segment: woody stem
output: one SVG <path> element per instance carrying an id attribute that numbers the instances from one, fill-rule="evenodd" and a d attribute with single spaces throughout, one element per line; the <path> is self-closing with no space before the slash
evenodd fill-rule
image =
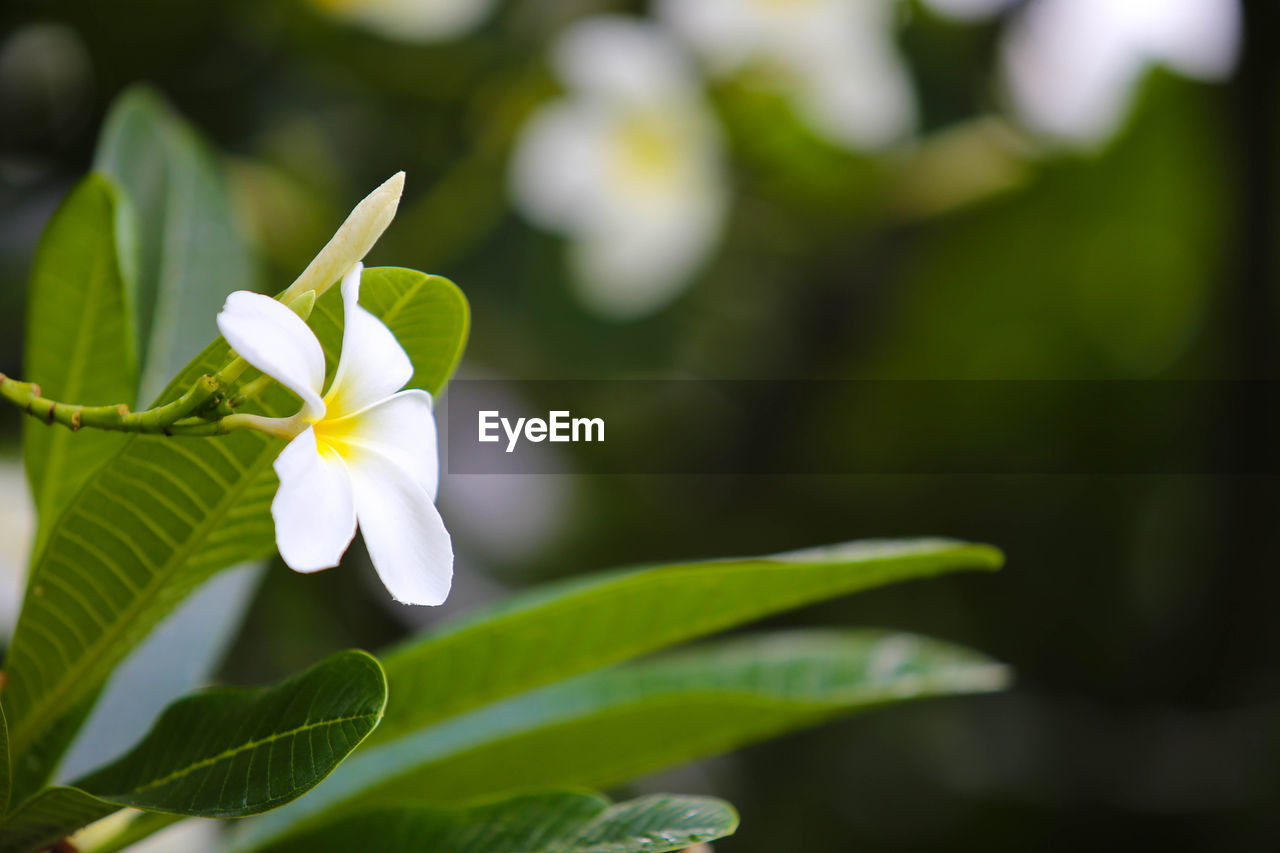
<path id="1" fill-rule="evenodd" d="M 147 410 L 132 413 L 126 404 L 98 406 L 86 406 L 59 402 L 42 396 L 39 386 L 33 383 L 19 382 L 0 373 L 0 395 L 29 414 L 50 424 L 59 423 L 75 431 L 85 427 L 107 430 L 150 434 L 167 433 L 175 423 L 194 414 L 211 401 L 224 386 L 220 378 L 228 371 L 226 367 L 217 377 L 204 374 L 181 396 L 172 402 Z"/>

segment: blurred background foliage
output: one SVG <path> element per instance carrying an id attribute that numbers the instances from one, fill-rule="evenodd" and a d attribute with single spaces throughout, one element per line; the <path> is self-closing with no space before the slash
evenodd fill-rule
<path id="1" fill-rule="evenodd" d="M 12 0 L 0 9 L 0 371 L 21 376 L 23 288 L 36 240 L 54 207 L 88 167 L 106 105 L 130 83 L 149 82 L 223 151 L 267 290 L 290 282 L 357 198 L 400 168 L 410 177 L 399 217 L 369 259 L 450 276 L 473 302 L 473 333 L 462 376 L 500 378 L 606 377 L 1056 379 L 1271 378 L 1276 364 L 1277 14 L 1269 0 L 1246 4 L 1238 59 L 1212 83 L 1146 65 L 1117 122 L 1087 139 L 1058 138 L 1024 119 L 1000 76 L 1006 41 L 1038 0 L 972 19 L 953 12 L 982 2 L 889 2 L 892 44 L 912 79 L 915 130 L 865 148 L 818 134 L 790 94 L 768 84 L 772 65 L 696 78 L 716 127 L 724 212 L 717 234 L 669 298 L 626 316 L 594 309 L 561 235 L 532 224 L 510 179 L 512 155 L 531 117 L 568 87 L 553 61 L 558 37 L 582 19 L 611 12 L 658 20 L 647 4 L 576 0 L 482 4 L 433 24 L 361 25 L 352 3 Z M 446 477 L 440 501 L 459 550 L 456 593 L 442 610 L 390 609 L 369 570 L 302 576 L 272 566 L 223 669 L 228 681 L 273 680 L 341 647 L 376 647 L 514 586 L 622 563 L 779 550 L 864 536 L 937 534 L 998 543 L 1010 557 L 1001 576 L 954 578 L 886 590 L 777 621 L 901 627 L 967 644 L 1014 664 L 1020 683 L 1006 695 L 909 706 L 808 732 L 652 781 L 651 787 L 722 794 L 740 806 L 745 823 L 723 851 L 1127 849 L 1158 844 L 1186 850 L 1268 850 L 1280 829 L 1280 692 L 1275 479 L 1270 477 L 596 477 L 584 476 Z M 1270 414 L 1244 386 L 1229 398 L 1187 401 L 1220 414 L 1203 447 L 1259 467 L 1274 459 Z M 806 436 L 835 458 L 852 451 L 819 423 L 830 401 L 793 399 L 736 428 L 735 443 L 751 455 Z M 15 466 L 18 418 L 2 411 L 4 567 L 16 596 L 27 515 Z M 989 411 L 971 423 L 929 424 L 887 440 L 888 452 L 914 457 L 959 434 L 977 441 L 1010 412 Z M 1070 418 L 1014 440 L 1046 443 L 1067 463 L 1079 449 Z M 655 421 L 655 447 L 672 440 Z"/>

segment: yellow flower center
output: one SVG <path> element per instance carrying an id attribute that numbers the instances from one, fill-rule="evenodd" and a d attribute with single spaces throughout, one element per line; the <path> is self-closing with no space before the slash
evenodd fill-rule
<path id="1" fill-rule="evenodd" d="M 664 184 L 676 181 L 681 165 L 681 149 L 670 125 L 655 115 L 636 115 L 621 121 L 615 135 L 612 162 L 613 172 L 619 183 L 631 190 L 650 190 L 657 184 Z"/>
<path id="2" fill-rule="evenodd" d="M 323 455 L 327 451 L 337 455 L 345 460 L 350 460 L 355 454 L 358 448 L 351 442 L 351 438 L 355 431 L 358 419 L 354 417 L 344 417 L 335 419 L 323 419 L 313 422 L 312 426 L 315 434 L 318 448 Z"/>

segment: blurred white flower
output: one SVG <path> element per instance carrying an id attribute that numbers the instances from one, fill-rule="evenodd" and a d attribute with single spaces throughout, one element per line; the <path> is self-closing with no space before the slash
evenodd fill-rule
<path id="1" fill-rule="evenodd" d="M 1137 85 L 1150 65 L 1160 65 L 1195 80 L 1212 81 L 1224 79 L 1232 72 L 1239 54 L 1242 24 L 1239 0 L 1035 0 L 1014 16 L 1001 48 L 1003 82 L 1019 115 L 1032 128 L 1047 135 L 1087 145 L 1100 143 L 1111 136 L 1124 119 Z M 964 0 L 927 0 L 944 14 Z M 1005 0 L 1001 5 L 1010 6 L 1017 0 Z"/>
<path id="2" fill-rule="evenodd" d="M 664 306 L 680 291 L 715 244 L 721 232 L 728 197 L 718 127 L 702 96 L 698 79 L 678 47 L 657 28 L 633 19 L 602 15 L 575 25 L 560 38 L 553 51 L 554 67 L 568 90 L 566 97 L 537 111 L 522 131 L 515 150 L 511 181 L 515 202 L 533 222 L 571 238 L 571 260 L 583 300 L 598 312 L 617 317 L 636 317 Z"/>
<path id="3" fill-rule="evenodd" d="M 223 838 L 218 821 L 209 819 L 189 819 L 181 821 L 129 846 L 130 853 L 212 853 L 221 847 Z M 128 828 L 130 823 L 142 816 L 144 812 L 132 809 L 123 809 L 80 830 L 71 837 L 72 849 L 81 850 L 94 849 L 111 841 Z"/>
<path id="4" fill-rule="evenodd" d="M 220 821 L 207 819 L 188 819 L 166 828 L 149 837 L 129 846 L 130 853 L 212 853 L 223 848 L 223 836 L 221 830 Z"/>
<path id="5" fill-rule="evenodd" d="M 916 118 L 915 102 L 909 75 L 895 41 L 896 0 L 658 0 L 657 15 L 695 48 L 716 75 L 731 75 L 748 68 L 759 71 L 766 84 L 790 99 L 799 115 L 813 130 L 835 144 L 852 149 L 877 148 L 899 141 L 914 129 Z"/>
<path id="6" fill-rule="evenodd" d="M 28 564 L 35 526 L 35 513 L 21 459 L 0 458 L 0 632 L 7 638 L 15 627 L 23 595 Z"/>
<path id="7" fill-rule="evenodd" d="M 496 4 L 496 0 L 312 0 L 313 4 L 337 18 L 362 27 L 389 39 L 414 42 L 429 42 L 442 41 L 462 36 L 478 28 L 488 17 Z"/>

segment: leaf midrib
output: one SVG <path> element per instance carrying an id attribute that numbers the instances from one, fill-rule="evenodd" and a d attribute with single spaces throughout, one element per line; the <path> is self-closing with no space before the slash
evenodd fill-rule
<path id="1" fill-rule="evenodd" d="M 57 392 L 61 399 L 77 401 L 82 397 L 82 384 L 86 370 L 85 357 L 88 347 L 88 333 L 91 327 L 91 311 L 85 309 L 81 314 L 77 333 L 74 338 L 71 363 L 73 369 L 69 370 L 65 381 Z M 37 503 L 37 518 L 48 518 L 52 497 L 56 492 L 56 486 L 61 480 L 61 471 L 66 460 L 66 447 L 70 434 L 57 433 L 52 440 L 54 445 L 62 447 L 62 453 L 50 452 L 48 457 Z M 86 300 L 86 306 L 94 304 L 101 296 L 102 283 L 99 275 L 105 266 L 104 245 L 110 245 L 109 241 L 103 240 L 100 233 L 90 278 L 90 298 Z"/>
<path id="2" fill-rule="evenodd" d="M 625 597 L 625 587 L 653 584 L 657 572 L 668 582 L 678 575 L 684 580 L 696 575 L 714 578 L 741 570 L 741 565 L 732 561 L 714 561 L 707 564 L 675 564 L 650 570 L 638 569 L 628 577 L 601 578 L 599 584 L 581 588 L 553 604 L 568 610 L 589 600 L 592 596 L 616 583 L 614 593 Z M 438 655 L 447 656 L 451 646 L 463 645 L 493 630 L 493 622 L 479 621 L 460 625 L 449 633 L 441 633 L 429 644 L 416 647 L 406 643 L 382 658 L 390 682 L 405 668 L 419 668 Z M 396 714 L 389 720 L 384 719 L 375 736 L 380 746 L 406 733 L 434 724 L 492 700 L 492 690 L 480 689 L 475 696 L 440 698 L 439 704 L 417 714 Z M 934 552 L 873 557 L 856 564 L 875 576 L 860 578 L 850 594 L 896 574 L 893 569 L 905 561 L 943 564 L 943 558 L 953 558 L 957 564 L 970 558 L 973 566 L 981 567 L 979 546 L 967 543 Z M 573 667 L 572 672 L 590 671 L 614 661 L 627 659 L 655 648 L 652 636 L 640 635 L 631 642 L 601 653 L 584 656 Z M 755 612 L 748 598 L 741 606 L 722 612 L 694 635 L 707 635 L 741 622 L 743 613 Z M 520 627 L 543 616 L 540 604 L 534 604 L 527 610 L 502 614 Z M 547 681 L 539 677 L 516 682 L 522 690 Z M 780 567 L 784 562 L 769 558 L 756 558 L 752 562 L 773 563 Z M 836 569 L 836 564 L 828 564 L 821 569 Z M 920 576 L 907 574 L 903 580 Z M 817 594 L 806 598 L 821 599 Z"/>
<path id="3" fill-rule="evenodd" d="M 166 161 L 160 200 L 160 219 L 162 223 L 159 258 L 156 267 L 157 282 L 155 290 L 157 295 L 152 311 L 151 324 L 147 331 L 148 366 L 155 365 L 158 356 L 169 362 L 173 355 L 173 330 L 175 324 L 166 321 L 172 313 L 172 304 L 175 300 L 181 302 L 185 290 L 176 291 L 172 288 L 162 288 L 160 283 L 177 277 L 177 271 L 187 268 L 180 260 L 188 253 L 185 241 L 171 239 L 171 234 L 183 231 L 190 211 L 180 203 L 186 197 L 175 177 L 175 171 L 170 162 Z M 166 142 L 174 142 L 171 136 Z M 177 128 L 170 128 L 176 134 Z M 149 369 L 148 375 L 155 372 Z"/>
<path id="4" fill-rule="evenodd" d="M 141 793 L 164 785 L 202 769 L 232 758 L 243 753 L 288 737 L 293 737 L 318 728 L 337 725 L 348 722 L 363 721 L 378 718 L 378 712 L 367 712 L 361 714 L 327 719 L 309 723 L 255 740 L 248 741 L 238 746 L 225 750 L 217 755 L 205 758 L 146 783 L 131 788 L 130 794 Z M 119 797 L 123 794 L 93 794 L 101 798 Z"/>
<path id="5" fill-rule="evenodd" d="M 686 682 L 656 684 L 649 693 L 610 695 L 607 690 L 585 705 L 567 704 L 538 712 L 512 725 L 498 721 L 446 738 L 435 751 L 421 752 L 414 742 L 429 736 L 438 723 L 373 746 L 352 759 L 357 767 L 382 763 L 382 756 L 403 751 L 418 753 L 403 763 L 383 764 L 377 777 L 368 776 L 366 783 L 353 786 L 344 778 L 336 787 L 320 794 L 321 810 L 299 816 L 294 823 L 266 834 L 265 839 L 282 837 L 323 820 L 323 815 L 375 797 L 381 792 L 389 795 L 435 767 L 445 767 L 470 755 L 506 748 L 545 735 L 574 730 L 586 723 L 596 725 L 705 704 L 733 710 L 789 715 L 790 722 L 776 721 L 752 734 L 740 729 L 721 741 L 722 732 L 712 731 L 685 742 L 684 752 L 691 755 L 719 751 L 758 739 L 767 731 L 787 731 L 845 714 L 869 710 L 898 699 L 911 700 L 980 693 L 996 689 L 995 680 L 1008 674 L 1004 665 L 986 660 L 939 662 L 935 671 L 901 673 L 882 680 L 827 685 L 816 693 L 768 684 L 700 687 L 690 673 L 685 673 Z M 611 759 L 600 778 L 573 780 L 573 784 L 595 786 L 616 784 L 653 767 L 639 758 Z M 643 681 L 643 672 L 632 672 L 637 681 Z M 899 698 L 898 690 L 910 694 Z M 471 714 L 485 715 L 482 709 Z"/>
<path id="6" fill-rule="evenodd" d="M 642 712 L 685 707 L 702 704 L 822 717 L 857 710 L 866 710 L 898 700 L 904 701 L 983 693 L 993 690 L 992 679 L 1007 672 L 999 663 L 964 665 L 964 672 L 913 673 L 881 682 L 835 687 L 823 695 L 787 695 L 783 692 L 737 687 L 728 690 L 670 687 L 663 692 L 622 698 L 610 705 L 606 699 L 599 705 L 582 708 L 566 707 L 507 729 L 482 730 L 482 736 L 471 742 L 464 742 L 401 768 L 396 768 L 375 786 L 356 790 L 334 802 L 343 803 L 365 796 L 371 790 L 390 789 L 404 779 L 418 774 L 431 767 L 488 749 L 498 748 L 546 733 L 573 729 L 588 721 L 608 721 L 613 718 L 630 718 Z M 376 745 L 370 755 L 394 749 L 398 743 L 422 736 L 428 728 Z M 712 742 L 724 733 L 709 730 L 706 742 Z M 686 743 L 699 744 L 702 740 L 691 740 Z"/>

